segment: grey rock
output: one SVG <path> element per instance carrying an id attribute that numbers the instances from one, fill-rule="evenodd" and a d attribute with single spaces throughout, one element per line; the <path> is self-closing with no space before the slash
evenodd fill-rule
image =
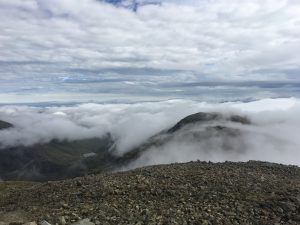
<path id="1" fill-rule="evenodd" d="M 61 225 L 65 225 L 66 224 L 66 220 L 64 216 L 60 216 L 62 217 L 59 217 L 59 224 Z"/>
<path id="2" fill-rule="evenodd" d="M 40 225 L 51 225 L 51 224 L 44 220 L 41 222 L 40 221 Z"/>
<path id="3" fill-rule="evenodd" d="M 80 220 L 74 223 L 71 224 L 73 225 L 95 225 L 95 223 L 89 221 L 91 220 L 87 218 L 86 219 Z"/>

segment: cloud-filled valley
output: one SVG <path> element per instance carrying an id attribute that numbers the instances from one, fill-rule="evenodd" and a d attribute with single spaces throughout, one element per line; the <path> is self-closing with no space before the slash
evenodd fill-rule
<path id="1" fill-rule="evenodd" d="M 134 161 L 125 167 L 130 168 L 161 163 L 184 162 L 194 160 L 217 161 L 236 161 L 259 160 L 299 165 L 300 152 L 299 150 L 300 142 L 298 137 L 300 124 L 299 116 L 300 110 L 300 101 L 294 97 L 285 99 L 266 99 L 247 103 L 242 102 L 211 103 L 182 100 L 128 104 L 83 104 L 71 106 L 34 107 L 24 106 L 0 106 L 0 120 L 14 124 L 13 128 L 0 130 L 1 149 L 22 145 L 28 146 L 39 143 L 46 143 L 54 139 L 62 141 L 67 140 L 71 141 L 105 136 L 107 132 L 111 134 L 115 142 L 115 154 L 122 155 L 150 141 L 153 144 Z M 227 120 L 213 120 L 208 123 L 195 123 L 185 127 L 171 134 L 161 135 L 185 117 L 198 112 L 213 112 L 224 116 L 237 115 L 242 116 L 250 120 L 250 124 L 235 123 Z"/>

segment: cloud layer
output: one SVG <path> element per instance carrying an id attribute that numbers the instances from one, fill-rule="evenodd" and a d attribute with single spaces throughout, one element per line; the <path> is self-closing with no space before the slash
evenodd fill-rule
<path id="1" fill-rule="evenodd" d="M 1 93 L 37 93 L 41 94 L 58 92 L 77 93 L 112 93 L 121 95 L 125 93 L 129 95 L 172 96 L 176 93 L 182 96 L 196 94 L 186 91 L 192 88 L 180 88 L 172 83 L 191 83 L 212 80 L 216 81 L 281 80 L 299 81 L 300 21 L 300 1 L 290 0 L 247 0 L 242 2 L 237 0 L 223 1 L 218 0 L 184 1 L 173 0 L 149 1 L 135 1 L 140 4 L 136 11 L 121 6 L 131 5 L 133 1 L 107 1 L 85 0 L 78 1 L 70 0 L 0 0 L 0 79 Z"/>
<path id="2" fill-rule="evenodd" d="M 100 137 L 110 132 L 116 141 L 118 154 L 122 154 L 143 143 L 149 138 L 163 130 L 170 128 L 181 119 L 188 115 L 198 112 L 218 112 L 224 114 L 233 114 L 244 115 L 251 119 L 252 125 L 243 126 L 229 123 L 224 125 L 242 130 L 241 136 L 225 139 L 233 147 L 234 151 L 223 151 L 224 137 L 215 135 L 201 141 L 193 139 L 193 135 L 190 135 L 190 130 L 176 134 L 171 141 L 161 147 L 152 148 L 131 165 L 130 168 L 145 165 L 161 163 L 182 162 L 193 160 L 201 160 L 222 161 L 226 160 L 243 161 L 252 159 L 300 165 L 300 143 L 298 138 L 300 123 L 299 115 L 300 111 L 300 99 L 288 98 L 290 99 L 266 99 L 249 103 L 237 102 L 218 103 L 214 104 L 210 103 L 180 100 L 131 104 L 84 104 L 66 107 L 49 107 L 45 108 L 22 106 L 0 106 L 0 119 L 15 124 L 14 128 L 6 130 L 0 130 L 0 139 L 1 147 L 5 147 L 21 145 L 31 145 L 37 143 L 46 143 L 53 139 L 64 140 L 75 140 L 96 137 Z M 204 127 L 195 126 L 193 130 L 202 129 Z"/>

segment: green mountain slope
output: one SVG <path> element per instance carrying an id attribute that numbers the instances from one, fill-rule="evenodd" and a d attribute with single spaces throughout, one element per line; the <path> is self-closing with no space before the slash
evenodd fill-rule
<path id="1" fill-rule="evenodd" d="M 97 138 L 73 141 L 65 141 L 61 142 L 55 140 L 49 143 L 36 145 L 28 147 L 20 147 L 8 148 L 0 150 L 0 175 L 2 179 L 9 180 L 54 180 L 83 175 L 85 173 L 93 167 L 97 167 L 101 171 L 110 166 L 111 154 L 109 150 L 113 142 L 110 136 L 108 135 L 102 138 Z M 91 154 L 92 153 L 93 157 L 85 157 L 86 154 Z"/>

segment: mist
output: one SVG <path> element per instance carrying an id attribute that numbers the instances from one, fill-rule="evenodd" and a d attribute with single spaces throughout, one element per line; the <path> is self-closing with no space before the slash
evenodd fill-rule
<path id="1" fill-rule="evenodd" d="M 238 115 L 247 117 L 252 124 L 239 124 L 221 120 L 221 125 L 232 130 L 238 130 L 238 135 L 226 135 L 214 132 L 206 133 L 208 127 L 220 124 L 194 124 L 183 129 L 168 137 L 168 141 L 159 146 L 152 146 L 126 168 L 133 168 L 148 165 L 190 161 L 195 160 L 220 162 L 225 161 L 238 161 L 259 160 L 289 164 L 300 165 L 300 141 L 299 137 L 300 125 L 300 100 L 295 98 L 283 98 L 281 99 L 266 99 L 250 102 L 236 102 L 212 103 L 181 100 L 174 100 L 159 102 L 149 102 L 130 104 L 80 104 L 72 106 L 38 107 L 6 105 L 0 107 L 0 119 L 15 125 L 11 128 L 0 130 L 0 149 L 17 146 L 28 146 L 40 143 L 46 143 L 52 140 L 77 140 L 89 138 L 102 137 L 107 134 L 111 134 L 116 143 L 116 154 L 121 155 L 142 144 L 158 133 L 170 128 L 183 118 L 191 114 L 199 112 L 215 112 L 225 115 Z M 202 134 L 206 137 L 199 140 L 193 136 L 194 131 Z"/>

